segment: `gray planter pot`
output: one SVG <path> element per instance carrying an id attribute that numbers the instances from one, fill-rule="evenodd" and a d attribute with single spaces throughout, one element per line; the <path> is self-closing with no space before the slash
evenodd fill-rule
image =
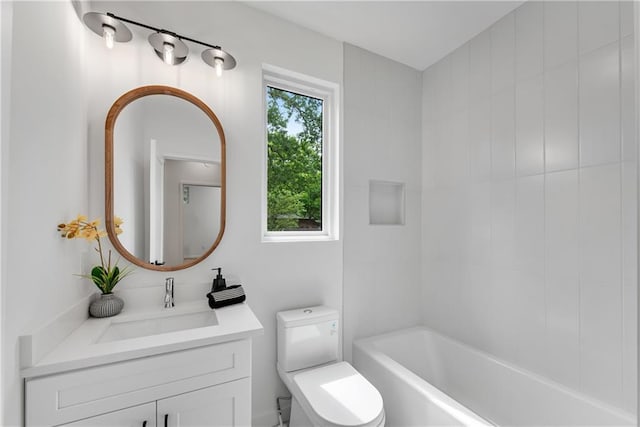
<path id="1" fill-rule="evenodd" d="M 100 297 L 90 304 L 89 308 L 89 312 L 92 317 L 101 318 L 114 316 L 120 313 L 124 306 L 124 301 L 116 295 L 110 293 L 108 294 L 101 294 Z"/>

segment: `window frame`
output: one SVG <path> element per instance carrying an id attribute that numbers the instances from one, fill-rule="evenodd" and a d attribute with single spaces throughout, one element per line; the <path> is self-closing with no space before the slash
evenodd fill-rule
<path id="1" fill-rule="evenodd" d="M 262 242 L 302 242 L 338 240 L 338 223 L 339 219 L 338 198 L 338 161 L 338 113 L 339 85 L 337 84 L 269 65 L 263 65 L 262 82 L 263 146 L 262 212 L 261 217 L 261 226 Z M 323 100 L 323 122 L 322 129 L 323 133 L 322 150 L 322 230 L 316 231 L 269 231 L 267 222 L 268 212 L 267 198 L 268 188 L 268 143 L 267 87 L 271 87 Z"/>

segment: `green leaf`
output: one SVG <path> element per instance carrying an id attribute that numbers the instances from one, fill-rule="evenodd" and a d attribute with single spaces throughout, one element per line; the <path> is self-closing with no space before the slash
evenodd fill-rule
<path id="1" fill-rule="evenodd" d="M 96 266 L 92 268 L 90 275 L 78 275 L 78 276 L 91 279 L 98 289 L 103 293 L 111 293 L 112 291 L 119 282 L 133 272 L 133 268 L 130 264 L 121 269 L 117 266 L 118 259 L 113 267 L 109 270 L 104 269 L 102 266 Z"/>
<path id="2" fill-rule="evenodd" d="M 101 266 L 95 266 L 91 271 L 91 278 L 94 283 L 103 293 L 107 293 L 109 291 L 105 291 L 106 287 L 107 275 L 103 267 Z"/>

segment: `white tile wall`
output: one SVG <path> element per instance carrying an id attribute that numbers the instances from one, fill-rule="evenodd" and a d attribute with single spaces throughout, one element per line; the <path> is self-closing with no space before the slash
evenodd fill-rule
<path id="1" fill-rule="evenodd" d="M 544 96 L 543 77 L 541 73 L 533 77 L 519 82 L 516 88 L 516 130 L 515 134 L 516 152 L 516 172 L 518 176 L 544 173 Z"/>
<path id="2" fill-rule="evenodd" d="M 620 18 L 621 36 L 625 37 L 633 34 L 634 18 L 634 1 L 630 0 L 620 0 Z"/>
<path id="3" fill-rule="evenodd" d="M 581 56 L 579 66 L 579 124 L 580 146 L 580 166 L 596 165 L 619 161 L 621 153 L 620 134 L 620 94 L 619 89 L 620 81 L 619 58 L 620 47 L 617 41 Z"/>
<path id="4" fill-rule="evenodd" d="M 577 61 L 572 60 L 545 73 L 544 90 L 544 96 L 545 100 L 544 107 L 545 116 L 544 121 L 544 145 L 545 167 L 547 172 L 570 169 L 578 167 L 579 159 L 578 128 L 578 96 Z"/>
<path id="5" fill-rule="evenodd" d="M 469 46 L 465 44 L 451 54 L 451 76 L 452 82 L 455 82 L 452 88 L 452 108 L 457 111 L 468 108 L 469 88 Z"/>
<path id="6" fill-rule="evenodd" d="M 343 326 L 344 358 L 350 361 L 353 339 L 419 324 L 421 319 L 420 301 L 421 251 L 421 188 L 433 187 L 437 175 L 439 182 L 454 181 L 466 175 L 467 167 L 461 166 L 467 151 L 467 133 L 453 126 L 455 120 L 464 120 L 466 114 L 452 109 L 455 101 L 460 106 L 466 106 L 465 92 L 451 86 L 452 78 L 464 80 L 468 65 L 463 51 L 433 71 L 433 84 L 428 81 L 422 82 L 421 74 L 415 70 L 346 43 L 344 47 L 344 197 Z M 403 225 L 369 225 L 369 184 L 370 180 L 404 183 L 405 189 L 405 216 Z M 423 182 L 421 174 L 421 90 L 431 98 L 437 98 L 444 111 L 450 112 L 449 121 L 442 123 L 434 117 L 435 110 L 425 108 L 422 112 L 425 134 L 433 135 L 434 144 L 424 148 L 431 158 L 442 156 L 458 166 L 451 169 L 433 169 L 438 165 L 427 162 Z M 444 145 L 435 141 L 448 141 Z"/>
<path id="7" fill-rule="evenodd" d="M 492 112 L 490 99 L 486 99 L 469 104 L 468 124 L 469 146 L 469 159 L 470 175 L 473 180 L 485 181 L 491 177 L 491 140 L 491 122 Z"/>
<path id="8" fill-rule="evenodd" d="M 491 32 L 485 31 L 477 36 L 468 43 L 469 49 L 469 92 L 470 102 L 475 102 L 486 99 L 491 92 L 492 71 L 491 38 Z M 432 68 L 424 72 L 429 73 Z"/>
<path id="9" fill-rule="evenodd" d="M 571 60 L 577 60 L 578 48 L 578 2 L 568 1 L 545 2 L 543 7 L 544 35 L 544 65 L 545 69 L 550 69 Z"/>
<path id="10" fill-rule="evenodd" d="M 543 3 L 534 1 L 527 2 L 515 12 L 515 54 L 516 76 L 517 80 L 541 74 L 543 68 L 543 60 L 544 56 L 543 51 Z"/>
<path id="11" fill-rule="evenodd" d="M 544 369 L 546 359 L 545 354 L 546 325 L 545 308 L 546 299 L 544 266 L 545 256 L 545 229 L 544 176 L 539 174 L 516 179 L 516 186 L 515 234 L 516 252 L 516 276 L 514 284 L 518 284 L 514 305 L 517 309 L 516 320 L 518 331 L 518 345 L 516 358 L 525 366 L 539 372 Z"/>
<path id="12" fill-rule="evenodd" d="M 634 161 L 637 157 L 637 146 L 635 132 L 635 113 L 634 115 L 635 91 L 634 58 L 634 43 L 633 36 L 627 36 L 622 40 L 621 53 L 621 105 L 622 127 L 622 156 L 624 161 Z"/>
<path id="13" fill-rule="evenodd" d="M 492 295 L 489 291 L 491 286 L 491 266 L 492 254 L 491 247 L 492 213 L 491 182 L 473 183 L 470 189 L 468 212 L 469 224 L 468 250 L 469 256 L 469 266 L 466 273 L 467 280 L 465 293 L 471 295 L 473 304 L 467 313 L 469 326 L 467 335 L 471 344 L 477 347 L 486 349 L 486 344 L 490 338 L 490 317 L 486 315 Z M 438 286 L 436 281 L 432 286 Z"/>
<path id="14" fill-rule="evenodd" d="M 619 16 L 619 2 L 615 1 L 593 1 L 591 2 L 578 2 L 578 9 L 579 41 L 579 50 L 580 54 L 586 53 L 618 40 L 619 36 L 620 17 Z"/>
<path id="15" fill-rule="evenodd" d="M 580 284 L 579 267 L 579 234 L 578 230 L 579 210 L 579 187 L 578 170 L 573 169 L 559 172 L 549 173 L 545 176 L 545 250 L 546 342 L 545 349 L 547 350 L 546 373 L 564 384 L 576 389 L 580 387 L 580 366 L 579 307 Z"/>
<path id="16" fill-rule="evenodd" d="M 494 93 L 513 86 L 515 78 L 515 21 L 514 14 L 512 13 L 499 20 L 490 30 L 491 52 L 491 63 L 492 89 Z"/>
<path id="17" fill-rule="evenodd" d="M 621 269 L 622 265 L 621 248 L 621 166 L 616 164 L 586 168 L 580 170 L 580 318 L 580 342 L 581 346 L 580 361 L 581 384 L 583 391 L 609 402 L 622 402 L 622 304 Z"/>
<path id="18" fill-rule="evenodd" d="M 429 188 L 424 187 L 422 215 L 423 319 L 426 324 L 509 361 L 630 412 L 636 411 L 637 341 L 637 177 L 634 98 L 633 29 L 629 2 L 528 2 L 424 72 L 423 114 L 423 176 L 431 176 Z"/>
<path id="19" fill-rule="evenodd" d="M 625 162 L 622 166 L 622 236 L 623 268 L 622 277 L 623 285 L 622 294 L 623 350 L 623 394 L 625 407 L 633 407 L 637 404 L 634 400 L 638 377 L 637 372 L 637 315 L 635 303 L 637 299 L 637 238 L 638 229 L 637 225 L 638 211 L 636 197 L 636 184 L 638 180 L 637 171 L 637 165 L 633 162 Z"/>
<path id="20" fill-rule="evenodd" d="M 512 178 L 515 174 L 515 99 L 514 88 L 510 87 L 492 96 L 491 105 L 492 118 L 491 123 L 491 144 L 492 176 L 497 179 Z"/>

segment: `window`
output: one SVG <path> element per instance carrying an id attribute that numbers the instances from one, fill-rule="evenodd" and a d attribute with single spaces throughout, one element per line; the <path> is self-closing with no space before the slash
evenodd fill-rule
<path id="1" fill-rule="evenodd" d="M 310 78 L 270 67 L 264 71 L 265 139 L 266 166 L 263 205 L 263 241 L 299 240 L 324 240 L 336 238 L 337 206 L 335 186 L 337 179 L 334 119 L 337 86 Z"/>

